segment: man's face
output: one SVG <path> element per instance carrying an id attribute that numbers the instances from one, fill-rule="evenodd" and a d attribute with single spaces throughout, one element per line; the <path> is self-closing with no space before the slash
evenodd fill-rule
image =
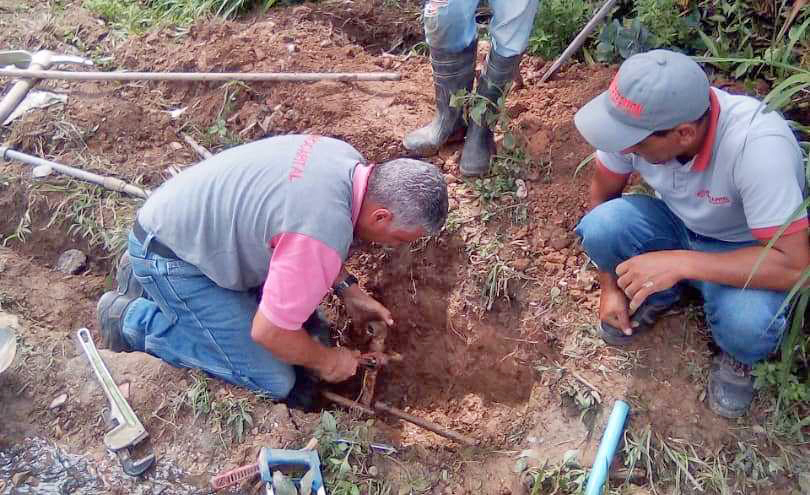
<path id="1" fill-rule="evenodd" d="M 624 155 L 633 153 L 639 155 L 646 161 L 652 164 L 663 164 L 675 158 L 682 153 L 682 147 L 679 139 L 677 139 L 675 130 L 669 132 L 664 136 L 650 135 L 639 143 L 621 151 Z"/>

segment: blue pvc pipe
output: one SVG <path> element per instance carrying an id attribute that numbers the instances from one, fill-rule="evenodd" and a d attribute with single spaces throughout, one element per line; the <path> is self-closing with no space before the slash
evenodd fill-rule
<path id="1" fill-rule="evenodd" d="M 610 466 L 619 442 L 621 438 L 627 416 L 629 412 L 629 405 L 625 402 L 621 400 L 617 400 L 611 413 L 595 458 L 585 491 L 585 495 L 597 495 L 601 494 L 604 483 L 607 478 Z"/>

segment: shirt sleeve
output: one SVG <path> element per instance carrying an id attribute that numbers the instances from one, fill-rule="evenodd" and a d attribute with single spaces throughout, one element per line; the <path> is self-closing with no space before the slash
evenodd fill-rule
<path id="1" fill-rule="evenodd" d="M 601 168 L 614 175 L 625 177 L 634 171 L 632 159 L 628 155 L 624 155 L 620 153 L 608 153 L 596 150 L 596 166 Z"/>
<path id="2" fill-rule="evenodd" d="M 740 192 L 747 223 L 755 238 L 762 240 L 768 240 L 778 233 L 785 223 L 790 222 L 783 235 L 791 234 L 806 229 L 808 224 L 806 207 L 797 213 L 804 200 L 802 187 L 800 181 L 804 179 L 801 169 L 801 156 L 789 140 L 782 136 L 771 135 L 756 138 L 747 143 L 735 172 L 734 180 Z"/>
<path id="3" fill-rule="evenodd" d="M 298 330 L 306 320 L 317 308 L 323 298 L 327 294 L 340 271 L 342 261 L 338 252 L 317 239 L 297 233 L 282 233 L 274 238 L 271 242 L 273 250 L 259 308 L 263 315 L 278 327 L 291 330 Z"/>

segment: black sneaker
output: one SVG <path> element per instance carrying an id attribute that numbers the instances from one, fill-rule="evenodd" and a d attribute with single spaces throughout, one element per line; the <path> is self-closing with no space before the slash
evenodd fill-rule
<path id="1" fill-rule="evenodd" d="M 143 288 L 134 275 L 130 258 L 127 251 L 123 252 L 117 266 L 116 274 L 117 290 L 119 295 L 126 295 L 133 299 L 143 297 L 144 292 Z"/>
<path id="2" fill-rule="evenodd" d="M 754 393 L 754 379 L 751 372 L 752 367 L 738 361 L 725 352 L 722 352 L 714 358 L 708 382 L 708 397 L 709 407 L 715 414 L 727 418 L 737 418 L 746 415 L 752 402 Z"/>
<path id="3" fill-rule="evenodd" d="M 296 381 L 285 401 L 288 407 L 292 409 L 297 409 L 307 413 L 317 411 L 320 403 L 320 381 L 316 378 L 311 370 L 300 366 L 294 366 Z"/>
<path id="4" fill-rule="evenodd" d="M 602 320 L 598 326 L 599 333 L 605 342 L 611 345 L 620 346 L 627 345 L 634 339 L 640 335 L 652 329 L 657 321 L 672 305 L 665 306 L 645 303 L 631 316 L 630 321 L 633 328 L 633 333 L 629 336 L 624 334 L 622 330 Z"/>
<path id="5" fill-rule="evenodd" d="M 100 299 L 97 305 L 97 319 L 102 339 L 102 347 L 106 348 L 114 352 L 130 352 L 133 350 L 126 341 L 123 334 L 123 318 L 130 304 L 136 299 L 119 293 L 115 291 L 107 291 Z"/>

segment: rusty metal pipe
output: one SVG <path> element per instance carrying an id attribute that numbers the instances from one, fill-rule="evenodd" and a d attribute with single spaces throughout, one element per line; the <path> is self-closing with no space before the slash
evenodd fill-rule
<path id="1" fill-rule="evenodd" d="M 373 416 L 379 411 L 383 412 L 416 425 L 444 437 L 466 445 L 474 446 L 478 444 L 477 440 L 451 430 L 449 430 L 435 423 L 412 415 L 392 406 L 386 404 L 380 401 L 376 401 L 373 405 L 373 409 L 329 391 L 322 391 L 322 395 L 327 399 L 345 407 L 357 410 L 366 414 Z"/>

